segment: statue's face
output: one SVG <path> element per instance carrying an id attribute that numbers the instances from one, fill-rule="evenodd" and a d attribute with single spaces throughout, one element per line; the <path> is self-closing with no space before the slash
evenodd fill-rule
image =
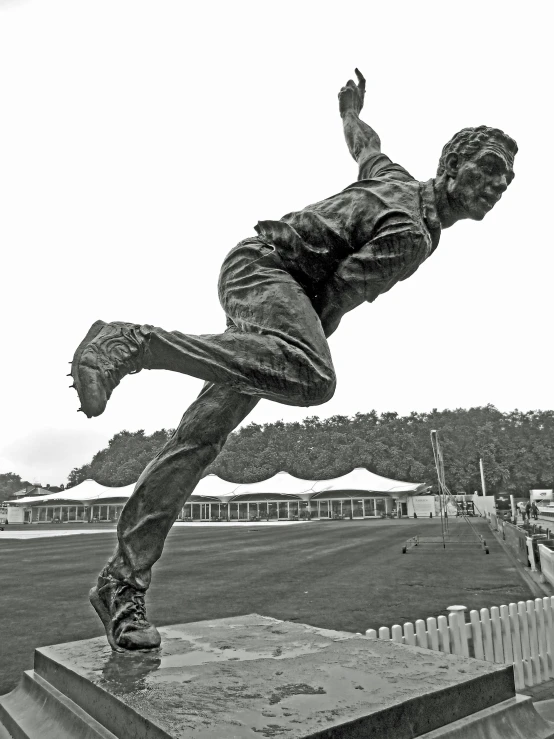
<path id="1" fill-rule="evenodd" d="M 509 158 L 500 148 L 489 148 L 485 147 L 468 161 L 461 161 L 457 158 L 452 160 L 450 170 L 451 177 L 448 182 L 448 195 L 451 206 L 459 218 L 469 218 L 475 220 L 482 220 L 498 201 L 513 179 L 514 175 Z"/>

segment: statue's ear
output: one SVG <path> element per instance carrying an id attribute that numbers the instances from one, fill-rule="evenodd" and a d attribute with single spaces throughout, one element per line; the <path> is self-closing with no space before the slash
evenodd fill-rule
<path id="1" fill-rule="evenodd" d="M 450 152 L 446 157 L 444 164 L 444 168 L 447 175 L 454 178 L 457 176 L 461 162 L 461 160 L 458 154 L 454 152 Z"/>

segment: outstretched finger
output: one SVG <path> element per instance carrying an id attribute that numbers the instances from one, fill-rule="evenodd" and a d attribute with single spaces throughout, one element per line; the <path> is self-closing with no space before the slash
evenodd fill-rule
<path id="1" fill-rule="evenodd" d="M 362 94 L 365 94 L 366 82 L 365 78 L 361 72 L 356 68 L 355 73 L 358 79 L 358 87 L 360 90 Z"/>

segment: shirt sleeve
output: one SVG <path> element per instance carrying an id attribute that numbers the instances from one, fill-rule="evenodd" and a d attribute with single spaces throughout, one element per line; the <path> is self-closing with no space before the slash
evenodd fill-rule
<path id="1" fill-rule="evenodd" d="M 415 179 L 407 170 L 400 165 L 394 162 L 382 152 L 368 154 L 368 156 L 360 161 L 358 180 L 371 179 L 388 179 L 400 181 L 414 181 Z"/>

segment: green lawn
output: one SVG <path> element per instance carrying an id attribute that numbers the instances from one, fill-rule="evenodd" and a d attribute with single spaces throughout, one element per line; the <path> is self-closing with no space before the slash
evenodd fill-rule
<path id="1" fill-rule="evenodd" d="M 461 603 L 469 608 L 489 607 L 533 597 L 483 521 L 477 520 L 478 529 L 487 536 L 491 552 L 487 557 L 479 547 L 447 550 L 428 548 L 401 554 L 403 541 L 416 534 L 440 535 L 439 521 L 404 519 L 369 521 L 324 521 L 292 526 L 210 527 L 175 527 L 169 535 L 163 557 L 157 565 L 148 599 L 150 618 L 159 625 L 254 613 L 340 630 L 358 632 L 444 613 L 447 606 Z M 31 668 L 34 647 L 88 638 L 104 633 L 88 602 L 88 591 L 117 541 L 113 529 L 101 533 L 22 541 L 0 538 L 0 656 L 0 695 L 12 689 L 24 669 Z"/>

